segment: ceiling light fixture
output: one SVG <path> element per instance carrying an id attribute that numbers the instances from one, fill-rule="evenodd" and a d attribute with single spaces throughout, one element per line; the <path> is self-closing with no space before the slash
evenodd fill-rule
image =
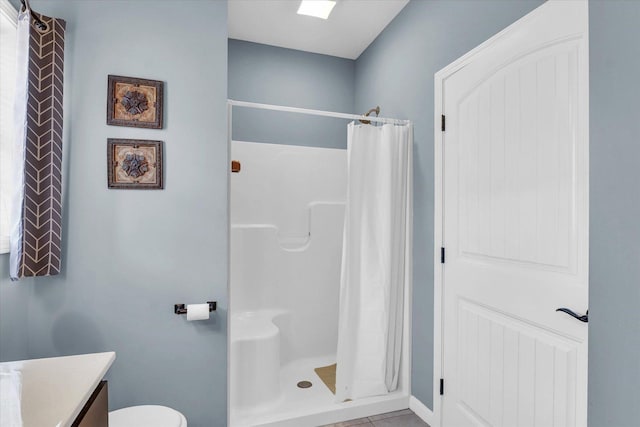
<path id="1" fill-rule="evenodd" d="M 306 15 L 315 17 L 323 19 L 327 19 L 332 11 L 337 1 L 329 0 L 302 0 L 297 13 L 301 15 Z"/>

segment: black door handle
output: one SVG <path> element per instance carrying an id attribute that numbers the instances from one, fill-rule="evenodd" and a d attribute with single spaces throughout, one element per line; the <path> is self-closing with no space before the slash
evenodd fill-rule
<path id="1" fill-rule="evenodd" d="M 566 313 L 580 321 L 583 322 L 587 323 L 588 321 L 588 309 L 585 315 L 579 315 L 571 310 L 567 308 L 559 308 L 555 310 L 558 311 Z"/>

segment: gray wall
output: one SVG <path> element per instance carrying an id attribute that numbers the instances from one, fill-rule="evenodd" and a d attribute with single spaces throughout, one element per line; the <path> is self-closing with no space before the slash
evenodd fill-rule
<path id="1" fill-rule="evenodd" d="M 415 1 L 408 4 L 377 39 L 356 61 L 356 111 L 364 110 L 376 104 L 381 106 L 383 116 L 410 119 L 414 121 L 414 257 L 412 393 L 432 409 L 433 359 L 433 212 L 434 207 L 433 158 L 434 73 L 518 19 L 542 3 L 542 0 L 521 0 L 505 1 L 497 0 Z"/>
<path id="2" fill-rule="evenodd" d="M 226 426 L 227 194 L 226 100 L 227 96 L 227 6 L 225 1 L 32 1 L 33 9 L 67 19 L 65 87 L 65 194 L 64 263 L 62 275 L 17 284 L 0 283 L 2 308 L 2 358 L 52 356 L 115 350 L 118 356 L 109 374 L 111 409 L 138 404 L 168 405 L 186 414 L 190 427 Z M 106 182 L 106 141 L 108 137 L 156 139 L 165 141 L 165 190 L 157 191 L 107 190 Z M 165 84 L 165 130 L 149 130 L 109 126 L 104 123 L 108 73 L 163 80 Z M 217 298 L 219 310 L 212 321 L 188 323 L 172 313 L 174 303 L 202 302 Z M 26 319 L 5 310 L 12 305 L 29 307 Z M 7 255 L 1 256 L 0 277 L 7 277 Z"/>
<path id="3" fill-rule="evenodd" d="M 355 62 L 351 60 L 236 40 L 229 40 L 228 87 L 229 99 L 349 113 L 354 113 L 354 84 Z M 346 120 L 278 112 L 250 110 L 245 108 L 233 108 L 233 139 L 238 140 L 335 148 L 346 148 Z"/>
<path id="4" fill-rule="evenodd" d="M 593 427 L 630 427 L 639 425 L 640 416 L 640 272 L 640 82 L 640 1 L 590 1 L 590 262 L 589 353 L 589 425 Z"/>
<path id="5" fill-rule="evenodd" d="M 9 279 L 9 255 L 2 254 L 0 257 L 0 362 L 25 359 L 29 358 L 27 337 L 28 331 L 27 327 L 29 304 L 32 292 L 32 279 L 27 279 L 19 283 L 12 283 Z"/>

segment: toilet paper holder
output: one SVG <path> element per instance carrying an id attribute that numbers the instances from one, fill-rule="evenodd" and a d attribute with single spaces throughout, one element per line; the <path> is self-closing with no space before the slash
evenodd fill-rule
<path id="1" fill-rule="evenodd" d="M 179 315 L 183 314 L 187 314 L 187 309 L 185 304 L 174 304 L 174 313 Z M 209 306 L 209 312 L 212 312 L 216 310 L 217 306 L 217 302 L 215 301 L 206 301 Z"/>

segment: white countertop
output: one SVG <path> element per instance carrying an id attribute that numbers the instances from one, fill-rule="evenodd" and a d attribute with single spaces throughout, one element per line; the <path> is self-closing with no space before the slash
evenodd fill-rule
<path id="1" fill-rule="evenodd" d="M 115 352 L 90 354 L 0 363 L 0 393 L 2 393 L 0 407 L 0 427 L 68 427 L 75 419 L 115 359 Z M 20 408 L 22 424 L 19 423 L 18 407 Z"/>

